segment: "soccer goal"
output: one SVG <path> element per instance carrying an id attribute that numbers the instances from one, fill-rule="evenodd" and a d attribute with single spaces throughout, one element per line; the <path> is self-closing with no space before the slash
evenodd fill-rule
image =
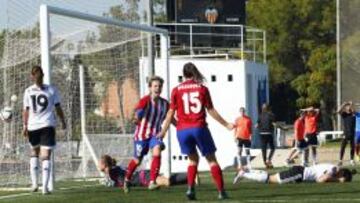
<path id="1" fill-rule="evenodd" d="M 150 34 L 154 40 L 156 57 L 161 58 L 166 67 L 163 71 L 168 72 L 168 58 L 169 40 L 167 31 L 159 28 L 121 21 L 122 16 L 131 14 L 124 12 L 116 12 L 106 16 L 99 16 L 41 4 L 38 23 L 29 30 L 24 31 L 23 35 L 14 35 L 4 51 L 7 57 L 6 63 L 1 65 L 2 76 L 7 79 L 0 82 L 1 88 L 4 98 L 1 102 L 6 103 L 14 93 L 20 98 L 14 109 L 14 117 L 10 122 L 0 124 L 5 135 L 0 139 L 0 185 L 26 184 L 30 183 L 29 174 L 29 147 L 26 140 L 21 137 L 21 112 L 23 92 L 27 86 L 31 84 L 29 77 L 31 66 L 40 63 L 45 73 L 45 83 L 52 84 L 58 88 L 62 99 L 62 106 L 65 112 L 68 128 L 65 130 L 57 129 L 57 146 L 55 150 L 55 173 L 56 180 L 71 178 L 97 177 L 102 176 L 96 164 L 102 154 L 108 154 L 117 159 L 118 163 L 125 165 L 133 153 L 132 134 L 134 130 L 133 117 L 133 109 L 141 94 L 140 83 L 146 83 L 146 78 L 140 77 L 140 59 L 147 56 L 147 38 Z M 163 170 L 166 176 L 170 174 L 170 147 L 163 155 Z M 163 92 L 164 97 L 169 97 L 169 88 L 165 85 Z M 164 141 L 169 144 L 169 139 Z"/>

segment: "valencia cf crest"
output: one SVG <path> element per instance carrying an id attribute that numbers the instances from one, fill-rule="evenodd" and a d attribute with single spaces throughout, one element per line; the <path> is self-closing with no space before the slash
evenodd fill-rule
<path id="1" fill-rule="evenodd" d="M 217 21 L 218 17 L 218 13 L 217 9 L 213 7 L 208 7 L 210 8 L 207 8 L 205 12 L 205 16 L 207 20 L 210 24 L 214 24 Z"/>

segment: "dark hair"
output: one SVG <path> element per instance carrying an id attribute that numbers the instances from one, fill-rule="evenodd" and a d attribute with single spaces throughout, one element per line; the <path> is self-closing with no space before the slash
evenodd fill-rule
<path id="1" fill-rule="evenodd" d="M 246 111 L 245 107 L 241 107 L 240 106 L 239 111 L 243 111 L 242 110 L 245 112 Z"/>
<path id="2" fill-rule="evenodd" d="M 196 81 L 201 83 L 205 81 L 205 77 L 201 74 L 197 68 L 193 63 L 189 62 L 190 63 L 186 63 L 183 68 L 183 74 L 185 78 L 192 78 Z"/>
<path id="3" fill-rule="evenodd" d="M 106 155 L 102 155 L 101 160 L 103 160 L 106 167 L 112 167 L 116 165 L 116 160 L 109 155 L 105 154 Z"/>
<path id="4" fill-rule="evenodd" d="M 163 85 L 164 81 L 161 77 L 157 76 L 154 76 L 150 77 L 150 78 L 148 82 L 148 87 L 151 87 L 152 83 L 152 82 L 157 81 L 159 82 L 161 86 Z"/>
<path id="5" fill-rule="evenodd" d="M 343 169 L 339 169 L 339 176 L 344 178 L 344 181 L 347 182 L 351 182 L 352 180 L 353 175 L 354 175 L 358 172 L 355 169 L 351 170 L 350 170 L 346 168 L 341 168 Z"/>
<path id="6" fill-rule="evenodd" d="M 37 65 L 35 65 L 32 67 L 31 74 L 34 75 L 37 73 L 40 73 L 41 76 L 44 76 L 43 70 L 42 70 L 41 66 Z"/>

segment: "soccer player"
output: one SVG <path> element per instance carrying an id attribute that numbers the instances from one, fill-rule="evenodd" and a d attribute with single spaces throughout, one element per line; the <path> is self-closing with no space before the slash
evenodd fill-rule
<path id="1" fill-rule="evenodd" d="M 105 177 L 102 182 L 105 186 L 112 187 L 117 187 L 122 188 L 124 183 L 126 171 L 122 166 L 116 164 L 116 160 L 111 157 L 112 156 L 107 155 L 103 155 L 99 161 L 98 165 L 100 170 L 105 173 Z M 160 175 L 156 177 L 156 182 L 158 186 L 166 186 L 175 185 L 186 184 L 186 173 L 175 173 L 177 174 L 172 174 L 170 178 L 165 177 Z M 148 187 L 150 180 L 150 170 L 142 170 L 134 172 L 132 180 L 129 184 L 132 186 L 137 186 Z"/>
<path id="2" fill-rule="evenodd" d="M 54 86 L 43 84 L 43 72 L 40 66 L 34 66 L 31 71 L 31 79 L 35 83 L 25 90 L 23 101 L 23 135 L 28 138 L 31 146 L 30 172 L 32 184 L 32 191 L 35 192 L 38 190 L 39 158 L 39 154 L 42 162 L 42 183 L 43 187 L 42 192 L 44 194 L 49 194 L 48 184 L 51 173 L 51 163 L 50 158 L 52 151 L 56 144 L 55 137 L 55 133 L 56 121 L 54 111 L 55 110 L 61 121 L 63 130 L 66 126 L 63 112 L 60 103 L 60 99 L 58 91 Z"/>
<path id="3" fill-rule="evenodd" d="M 252 123 L 251 118 L 246 115 L 245 112 L 245 108 L 241 107 L 239 111 L 240 115 L 235 121 L 235 127 L 234 134 L 237 142 L 238 148 L 238 157 L 237 155 L 238 163 L 238 170 L 240 170 L 243 165 L 242 160 L 243 151 L 245 151 L 246 157 L 246 165 L 251 169 L 250 158 L 251 139 L 252 133 Z"/>
<path id="4" fill-rule="evenodd" d="M 337 112 L 337 113 L 341 115 L 343 121 L 344 133 L 345 136 L 342 141 L 340 151 L 340 157 L 338 165 L 341 166 L 343 162 L 343 158 L 346 146 L 349 140 L 350 144 L 350 160 L 351 158 L 350 164 L 353 165 L 355 164 L 354 159 L 354 152 L 355 145 L 354 141 L 355 131 L 355 112 L 351 101 L 347 102 L 344 102 L 340 107 Z"/>
<path id="5" fill-rule="evenodd" d="M 305 112 L 305 138 L 307 141 L 309 148 L 311 148 L 312 152 L 312 159 L 314 166 L 317 162 L 317 157 L 318 137 L 317 139 L 318 131 L 318 123 L 320 112 L 320 110 L 315 108 L 311 106 L 311 107 L 304 109 L 300 110 Z M 309 154 L 309 150 L 308 148 L 305 152 L 306 162 L 307 162 Z"/>
<path id="6" fill-rule="evenodd" d="M 197 170 L 199 160 L 199 156 L 196 149 L 197 146 L 204 157 L 205 157 L 210 167 L 211 173 L 219 193 L 218 199 L 228 198 L 224 189 L 224 185 L 222 171 L 217 161 L 215 154 L 216 148 L 210 132 L 207 126 L 206 119 L 206 111 L 217 121 L 229 130 L 233 129 L 233 125 L 224 120 L 215 109 L 213 106 L 211 97 L 208 88 L 203 85 L 204 77 L 193 63 L 186 63 L 183 68 L 183 75 L 186 80 L 174 88 L 173 88 L 171 96 L 170 109 L 163 124 L 163 128 L 158 136 L 163 137 L 168 129 L 172 118 L 176 112 L 178 121 L 177 126 L 177 137 L 182 153 L 187 155 L 189 159 L 188 173 L 188 188 L 186 195 L 190 201 L 196 199 L 194 186 Z"/>
<path id="7" fill-rule="evenodd" d="M 161 151 L 166 147 L 161 139 L 155 136 L 160 132 L 162 123 L 166 116 L 169 106 L 169 102 L 160 96 L 164 81 L 161 77 L 154 76 L 149 79 L 148 85 L 150 93 L 142 98 L 139 101 L 135 109 L 136 128 L 134 136 L 134 158 L 129 162 L 123 187 L 125 193 L 128 193 L 131 179 L 133 174 L 137 167 L 141 162 L 144 156 L 145 156 L 151 148 L 152 152 L 152 160 L 150 174 L 150 181 L 148 189 L 152 190 L 158 188 L 156 184 L 156 179 L 159 173 L 161 162 Z"/>
<path id="8" fill-rule="evenodd" d="M 264 165 L 268 168 L 273 168 L 272 162 L 272 158 L 274 154 L 275 150 L 274 139 L 273 135 L 274 131 L 274 126 L 276 125 L 275 121 L 275 117 L 273 113 L 271 111 L 267 103 L 262 105 L 262 110 L 259 116 L 257 123 L 255 127 L 259 129 L 260 133 L 261 145 L 262 156 Z M 270 153 L 268 157 L 267 156 L 267 148 L 268 144 L 270 148 Z"/>
<path id="9" fill-rule="evenodd" d="M 308 148 L 307 143 L 304 138 L 305 133 L 305 123 L 304 118 L 305 120 L 305 114 L 304 112 L 300 112 L 300 114 L 298 118 L 295 122 L 294 125 L 294 129 L 295 151 L 292 151 L 289 155 L 286 161 L 286 164 L 289 165 L 291 164 L 297 155 L 302 154 L 303 156 L 302 161 L 302 165 L 305 166 L 306 164 L 306 159 L 304 151 Z"/>
<path id="10" fill-rule="evenodd" d="M 347 182 L 351 182 L 353 175 L 357 173 L 355 169 L 351 171 L 345 168 L 340 168 L 332 164 L 328 164 L 324 163 L 311 166 L 312 167 L 294 166 L 287 170 L 279 172 L 275 174 L 269 174 L 268 172 L 259 170 L 245 170 L 239 171 L 241 178 L 245 178 L 251 180 L 264 183 L 272 183 L 281 184 L 290 183 L 313 182 L 319 183 L 332 182 L 341 182 L 339 183 Z"/>

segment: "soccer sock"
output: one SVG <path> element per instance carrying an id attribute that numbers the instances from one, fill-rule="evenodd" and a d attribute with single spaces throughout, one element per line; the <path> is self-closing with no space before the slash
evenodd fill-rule
<path id="1" fill-rule="evenodd" d="M 316 148 L 312 148 L 312 158 L 313 162 L 317 162 L 317 153 Z"/>
<path id="2" fill-rule="evenodd" d="M 161 157 L 159 156 L 153 156 L 152 163 L 151 162 L 150 177 L 150 181 L 151 181 L 155 182 L 157 177 L 159 173 L 161 162 Z"/>
<path id="3" fill-rule="evenodd" d="M 266 183 L 268 180 L 268 176 L 269 176 L 267 172 L 266 171 L 256 170 L 250 170 L 249 172 L 245 172 L 243 176 L 244 177 L 247 179 L 253 180 L 259 182 Z"/>
<path id="4" fill-rule="evenodd" d="M 31 157 L 30 160 L 30 171 L 32 186 L 33 188 L 38 187 L 38 183 L 39 167 L 39 158 L 37 157 Z"/>
<path id="5" fill-rule="evenodd" d="M 50 160 L 43 160 L 42 163 L 42 177 L 43 189 L 43 193 L 47 191 L 48 189 L 48 184 L 51 167 L 51 163 Z"/>
<path id="6" fill-rule="evenodd" d="M 54 155 L 52 151 L 50 158 L 51 165 L 50 169 L 51 168 L 49 176 L 48 189 L 51 193 L 54 189 L 54 182 L 55 176 L 54 172 L 55 174 L 54 168 L 55 164 L 54 163 Z"/>
<path id="7" fill-rule="evenodd" d="M 224 189 L 224 184 L 222 172 L 222 171 L 218 164 L 211 166 L 211 173 L 214 181 L 216 185 L 219 192 L 223 191 Z"/>
<path id="8" fill-rule="evenodd" d="M 341 144 L 340 151 L 340 159 L 338 160 L 342 161 L 343 159 L 344 154 L 347 143 L 346 137 L 345 139 L 343 139 Z"/>
<path id="9" fill-rule="evenodd" d="M 187 173 L 188 171 L 187 176 L 187 178 L 188 186 L 192 188 L 193 187 L 194 187 L 196 175 L 197 175 L 197 165 L 189 165 L 188 168 Z"/>
<path id="10" fill-rule="evenodd" d="M 130 181 L 132 177 L 133 173 L 136 169 L 137 168 L 137 164 L 133 158 L 129 163 L 127 169 L 126 176 L 125 174 L 125 179 L 126 181 Z"/>
<path id="11" fill-rule="evenodd" d="M 245 152 L 246 150 L 246 160 L 248 169 L 251 169 L 251 160 L 250 149 L 246 149 Z"/>

